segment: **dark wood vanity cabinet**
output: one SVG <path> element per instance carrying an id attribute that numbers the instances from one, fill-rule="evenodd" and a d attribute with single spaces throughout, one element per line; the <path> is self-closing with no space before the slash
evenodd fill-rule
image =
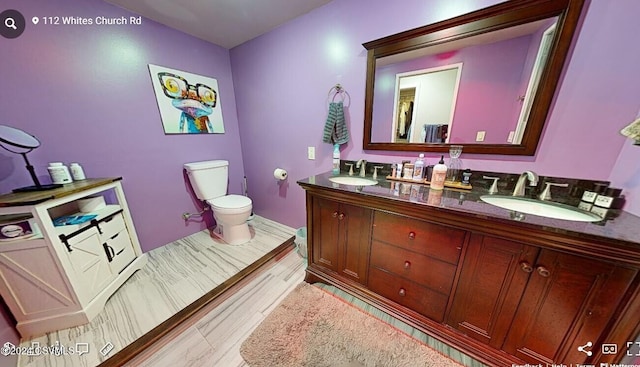
<path id="1" fill-rule="evenodd" d="M 474 234 L 469 241 L 457 288 L 447 320 L 448 324 L 477 340 L 515 356 L 524 361 L 541 365 L 565 362 L 584 363 L 588 356 L 576 348 L 589 342 L 594 342 L 602 339 L 605 328 L 637 274 L 637 270 L 598 260 L 478 234 Z"/>
<path id="2" fill-rule="evenodd" d="M 317 199 L 313 206 L 313 224 L 310 229 L 312 246 L 311 257 L 313 263 L 331 270 L 352 280 L 362 283 L 366 281 L 370 239 L 372 210 L 326 199 Z"/>
<path id="3" fill-rule="evenodd" d="M 601 344 L 614 342 L 622 349 L 626 342 L 634 340 L 639 332 L 640 294 L 639 258 L 631 252 L 608 251 L 606 242 L 585 239 L 531 229 L 516 228 L 489 218 L 465 217 L 460 214 L 404 202 L 306 186 L 307 192 L 307 223 L 309 230 L 309 258 L 306 281 L 311 282 L 321 281 L 338 287 L 379 307 L 394 316 L 491 366 L 509 366 L 527 363 L 544 365 L 576 363 L 619 362 L 624 354 L 602 354 Z M 591 357 L 577 348 L 592 342 Z"/>

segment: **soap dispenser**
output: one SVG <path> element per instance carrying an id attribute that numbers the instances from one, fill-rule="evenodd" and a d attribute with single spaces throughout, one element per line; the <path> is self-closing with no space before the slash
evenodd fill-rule
<path id="1" fill-rule="evenodd" d="M 434 166 L 430 185 L 431 189 L 440 190 L 444 189 L 444 184 L 446 177 L 447 167 L 444 163 L 444 156 L 441 156 L 440 162 Z"/>

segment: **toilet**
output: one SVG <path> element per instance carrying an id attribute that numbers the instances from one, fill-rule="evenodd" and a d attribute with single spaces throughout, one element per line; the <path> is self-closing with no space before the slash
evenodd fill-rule
<path id="1" fill-rule="evenodd" d="M 228 179 L 228 168 L 229 162 L 225 160 L 213 160 L 183 164 L 195 193 L 198 198 L 210 205 L 217 223 L 214 233 L 227 243 L 233 245 L 239 245 L 248 242 L 251 238 L 251 234 L 247 224 L 247 220 L 252 212 L 252 201 L 248 197 L 240 195 L 227 195 Z"/>

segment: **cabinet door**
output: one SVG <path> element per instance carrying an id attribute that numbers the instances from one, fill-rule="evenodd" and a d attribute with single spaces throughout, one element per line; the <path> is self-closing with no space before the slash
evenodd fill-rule
<path id="1" fill-rule="evenodd" d="M 70 261 L 75 271 L 73 275 L 77 282 L 83 285 L 75 289 L 79 298 L 84 302 L 90 300 L 101 291 L 115 278 L 115 275 L 111 272 L 99 234 L 94 228 L 93 228 L 67 240 L 71 250 L 68 254 Z"/>
<path id="2" fill-rule="evenodd" d="M 472 234 L 463 263 L 458 285 L 447 320 L 448 324 L 475 339 L 497 348 L 501 347 L 508 332 L 514 315 L 531 272 L 538 252 L 537 248 L 514 242 L 488 236 Z"/>
<path id="3" fill-rule="evenodd" d="M 314 199 L 312 226 L 312 243 L 313 249 L 312 259 L 313 263 L 329 269 L 358 282 L 365 283 L 368 260 L 372 210 L 324 199 Z"/>
<path id="4" fill-rule="evenodd" d="M 364 284 L 366 283 L 366 277 L 367 273 L 370 248 L 370 239 L 372 210 L 356 206 L 341 204 L 339 208 L 338 220 L 339 224 L 339 242 L 338 247 L 339 253 L 338 258 L 339 272 L 343 275 Z"/>
<path id="5" fill-rule="evenodd" d="M 635 275 L 635 270 L 616 266 L 602 261 L 590 259 L 549 250 L 542 250 L 537 260 L 516 314 L 513 324 L 502 349 L 526 362 L 547 364 L 564 362 L 581 363 L 588 360 L 588 356 L 576 348 L 591 342 L 594 346 L 590 349 L 596 352 L 600 346 L 599 339 Z"/>
<path id="6" fill-rule="evenodd" d="M 312 250 L 311 259 L 313 263 L 337 272 L 338 270 L 338 249 L 339 227 L 338 214 L 339 216 L 339 203 L 323 199 L 314 198 L 313 206 L 312 229 L 311 237 L 312 245 Z"/>

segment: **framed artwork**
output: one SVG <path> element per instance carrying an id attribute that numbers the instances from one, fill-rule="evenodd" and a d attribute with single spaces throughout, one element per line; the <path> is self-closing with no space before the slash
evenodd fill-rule
<path id="1" fill-rule="evenodd" d="M 224 128 L 217 79 L 155 65 L 148 64 L 165 134 L 200 134 L 225 133 Z"/>

